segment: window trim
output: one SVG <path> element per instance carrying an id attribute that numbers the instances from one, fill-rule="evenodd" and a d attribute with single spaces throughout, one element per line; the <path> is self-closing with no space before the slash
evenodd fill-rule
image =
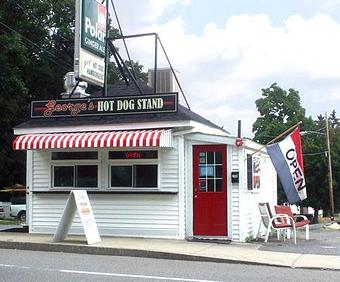
<path id="1" fill-rule="evenodd" d="M 101 185 L 101 171 L 100 152 L 96 151 L 98 155 L 98 159 L 94 159 L 64 160 L 52 160 L 52 153 L 62 152 L 66 152 L 65 151 L 61 151 L 55 150 L 56 151 L 51 151 L 49 155 L 50 163 L 49 161 L 50 170 L 49 168 L 50 174 L 50 189 L 57 190 L 73 190 L 79 189 L 79 190 L 83 189 L 90 190 L 96 190 L 100 189 Z M 54 167 L 59 166 L 72 166 L 74 167 L 78 165 L 96 165 L 97 167 L 97 186 L 95 187 L 76 187 L 75 184 L 76 179 L 75 178 L 75 167 L 74 170 L 74 175 L 73 186 L 71 187 L 54 186 Z M 91 150 L 87 150 L 90 151 L 94 151 L 93 149 Z M 84 152 L 82 151 L 78 150 L 80 151 L 78 152 Z"/>
<path id="2" fill-rule="evenodd" d="M 113 191 L 160 191 L 160 153 L 159 149 L 156 149 L 158 158 L 152 159 L 124 159 L 126 160 L 120 159 L 109 159 L 109 152 L 113 150 L 108 150 L 107 153 L 106 157 L 108 161 L 108 190 Z M 112 187 L 111 184 L 111 167 L 114 166 L 133 166 L 135 165 L 157 165 L 157 187 Z M 133 185 L 135 184 L 133 179 L 132 181 Z M 134 170 L 132 174 L 134 178 Z M 145 149 L 146 151 L 151 150 L 149 149 Z M 129 150 L 125 150 L 123 151 L 127 151 Z M 134 151 L 136 150 L 132 150 L 130 151 Z"/>
<path id="3" fill-rule="evenodd" d="M 99 167 L 98 163 L 81 163 L 83 164 L 77 163 L 69 163 L 67 164 L 51 164 L 51 188 L 54 189 L 61 189 L 59 190 L 65 189 L 69 190 L 78 189 L 99 189 L 100 187 L 100 165 Z M 97 167 L 97 186 L 95 187 L 77 187 L 76 184 L 76 172 L 75 167 L 78 166 L 83 166 L 85 165 L 92 166 L 96 165 Z M 74 171 L 73 186 L 55 186 L 54 183 L 54 167 L 73 167 Z"/>

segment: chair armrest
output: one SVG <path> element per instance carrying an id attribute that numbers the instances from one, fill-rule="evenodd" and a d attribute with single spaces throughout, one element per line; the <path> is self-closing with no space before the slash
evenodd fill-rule
<path id="1" fill-rule="evenodd" d="M 308 220 L 308 218 L 304 215 L 294 215 L 294 219 L 301 218 L 305 219 L 303 220 Z"/>
<path id="2" fill-rule="evenodd" d="M 275 216 L 274 214 L 271 220 L 271 222 L 272 224 L 274 220 L 285 219 L 287 222 L 287 224 L 291 224 L 295 226 L 295 222 L 294 219 L 286 214 L 276 214 Z M 279 224 L 281 223 L 282 225 L 282 222 L 279 222 Z"/>

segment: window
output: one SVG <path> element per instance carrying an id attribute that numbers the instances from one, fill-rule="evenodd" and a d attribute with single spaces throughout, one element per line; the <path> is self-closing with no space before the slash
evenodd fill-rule
<path id="1" fill-rule="evenodd" d="M 153 165 L 112 165 L 110 171 L 111 169 L 111 187 L 115 187 L 117 188 L 121 187 L 138 188 L 156 188 L 158 185 L 158 165 L 154 164 Z"/>
<path id="2" fill-rule="evenodd" d="M 111 166 L 111 187 L 132 187 L 132 166 Z"/>
<path id="3" fill-rule="evenodd" d="M 199 186 L 200 192 L 222 192 L 222 152 L 199 152 Z"/>
<path id="4" fill-rule="evenodd" d="M 59 188 L 94 188 L 98 187 L 98 153 L 90 151 L 86 151 L 82 152 L 52 152 L 51 156 L 52 162 L 52 187 Z"/>
<path id="5" fill-rule="evenodd" d="M 76 175 L 75 180 L 75 186 L 78 187 L 97 187 L 98 177 L 97 169 L 97 165 L 76 165 L 75 168 Z"/>
<path id="6" fill-rule="evenodd" d="M 54 169 L 54 185 L 52 186 L 61 187 L 73 187 L 74 185 L 74 167 L 72 166 L 55 166 Z"/>
<path id="7" fill-rule="evenodd" d="M 253 155 L 249 154 L 247 154 L 247 190 L 251 191 L 260 188 L 260 174 L 261 170 L 260 167 L 261 161 L 260 156 Z"/>
<path id="8" fill-rule="evenodd" d="M 141 150 L 139 151 L 115 151 L 109 152 L 110 168 L 110 187 L 118 189 L 121 188 L 142 188 L 158 188 L 158 151 L 154 150 Z"/>

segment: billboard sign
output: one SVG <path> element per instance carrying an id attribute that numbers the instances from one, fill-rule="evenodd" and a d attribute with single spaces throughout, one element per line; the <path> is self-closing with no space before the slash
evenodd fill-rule
<path id="1" fill-rule="evenodd" d="M 66 117 L 89 116 L 116 115 L 131 114 L 144 114 L 167 113 L 177 112 L 178 106 L 178 93 L 164 93 L 160 94 L 137 96 L 114 97 L 108 98 L 95 98 L 73 99 L 59 100 L 37 101 L 32 101 L 31 110 L 31 118 L 51 118 Z"/>
<path id="2" fill-rule="evenodd" d="M 94 0 L 76 0 L 76 17 L 75 48 L 75 53 L 74 70 L 76 77 L 80 79 L 96 85 L 103 86 L 105 73 L 105 57 L 106 15 L 107 11 L 106 6 Z"/>

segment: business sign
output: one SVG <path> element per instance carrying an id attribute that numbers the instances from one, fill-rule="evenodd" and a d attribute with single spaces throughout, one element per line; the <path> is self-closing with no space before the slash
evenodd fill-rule
<path id="1" fill-rule="evenodd" d="M 77 209 L 83 228 L 88 244 L 92 244 L 100 242 L 101 240 L 96 223 L 93 212 L 86 190 L 71 190 L 70 194 L 66 203 L 63 214 L 59 223 L 53 239 L 54 242 L 64 241 L 71 227 Z"/>
<path id="2" fill-rule="evenodd" d="M 94 0 L 82 0 L 81 28 L 81 47 L 101 57 L 105 57 L 105 47 L 106 25 L 106 9 L 105 5 L 101 4 Z"/>
<path id="3" fill-rule="evenodd" d="M 104 82 L 105 74 L 105 64 L 104 60 L 96 56 L 93 56 L 92 54 L 85 50 L 81 49 L 80 51 L 79 62 L 79 69 L 78 74 L 81 79 L 100 86 L 103 86 Z"/>
<path id="4" fill-rule="evenodd" d="M 158 157 L 158 151 L 156 150 L 142 150 L 134 151 L 128 150 L 130 151 L 110 151 L 109 154 L 109 159 L 121 160 L 136 159 L 157 159 Z"/>
<path id="5" fill-rule="evenodd" d="M 31 106 L 31 118 L 52 118 L 74 116 L 72 117 L 81 116 L 115 115 L 128 114 L 162 113 L 171 112 L 177 112 L 178 106 L 178 93 L 170 93 L 166 94 L 147 95 L 139 96 L 130 96 L 106 98 L 96 98 L 74 99 L 57 100 L 37 101 L 32 101 Z"/>
<path id="6" fill-rule="evenodd" d="M 74 70 L 76 77 L 80 79 L 96 85 L 103 86 L 105 73 L 105 59 L 106 13 L 107 13 L 106 6 L 94 0 L 76 0 L 75 49 Z"/>

